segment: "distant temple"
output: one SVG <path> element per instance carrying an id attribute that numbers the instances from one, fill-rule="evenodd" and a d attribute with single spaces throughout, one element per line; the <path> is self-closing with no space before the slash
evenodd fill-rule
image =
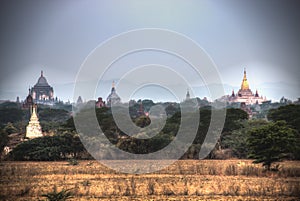
<path id="1" fill-rule="evenodd" d="M 121 100 L 117 93 L 116 92 L 115 85 L 113 81 L 112 86 L 111 92 L 107 98 L 107 106 L 110 107 L 112 103 L 113 104 L 117 104 L 121 102 Z"/>
<path id="2" fill-rule="evenodd" d="M 42 129 L 39 122 L 37 115 L 37 110 L 36 112 L 37 107 L 36 103 L 32 108 L 32 112 L 31 117 L 29 123 L 26 128 L 26 133 L 25 138 L 29 138 L 30 139 L 39 137 L 43 137 L 42 130 Z"/>
<path id="3" fill-rule="evenodd" d="M 34 103 L 33 99 L 30 92 L 30 88 L 29 87 L 29 91 L 28 95 L 25 100 L 23 104 L 23 109 L 28 109 L 30 112 L 29 111 L 30 115 L 32 111 L 32 107 Z"/>
<path id="4" fill-rule="evenodd" d="M 142 101 L 140 101 L 139 106 L 139 111 L 138 109 L 137 114 L 140 118 L 140 116 L 145 116 L 146 114 L 143 106 Z"/>
<path id="5" fill-rule="evenodd" d="M 186 100 L 189 100 L 190 99 L 190 95 L 189 90 L 187 90 L 186 97 L 185 101 Z"/>
<path id="6" fill-rule="evenodd" d="M 43 71 L 41 71 L 41 75 L 38 80 L 36 84 L 31 88 L 30 93 L 35 103 L 47 104 L 51 103 L 50 104 L 54 102 L 54 93 L 53 89 L 48 83 L 46 79 L 43 74 Z"/>
<path id="7" fill-rule="evenodd" d="M 244 70 L 244 76 L 242 82 L 241 87 L 237 94 L 234 93 L 234 89 L 232 92 L 231 96 L 228 97 L 228 102 L 231 103 L 237 102 L 241 103 L 245 103 L 247 105 L 256 104 L 260 104 L 268 100 L 266 100 L 266 98 L 261 97 L 263 96 L 259 96 L 257 89 L 255 94 L 254 94 L 249 87 L 249 85 L 246 74 L 246 70 Z"/>
<path id="8" fill-rule="evenodd" d="M 99 108 L 106 107 L 105 102 L 106 101 L 103 101 L 102 97 L 98 97 L 98 101 L 96 101 L 96 104 L 95 104 L 97 108 Z"/>

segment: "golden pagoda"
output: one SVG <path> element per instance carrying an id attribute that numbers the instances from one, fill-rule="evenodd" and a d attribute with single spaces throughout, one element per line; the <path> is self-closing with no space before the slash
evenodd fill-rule
<path id="1" fill-rule="evenodd" d="M 244 75 L 243 80 L 241 86 L 241 90 L 249 90 L 249 84 L 247 80 L 246 73 L 246 69 L 244 69 Z"/>
<path id="2" fill-rule="evenodd" d="M 249 87 L 249 83 L 248 82 L 246 73 L 246 69 L 244 69 L 244 74 L 240 90 L 239 90 L 236 95 L 233 90 L 231 96 L 228 96 L 228 102 L 231 103 L 236 102 L 243 103 L 247 105 L 256 104 L 260 104 L 265 101 L 267 101 L 266 98 L 261 97 L 263 96 L 259 96 L 257 89 L 255 94 L 254 94 Z"/>
<path id="3" fill-rule="evenodd" d="M 26 133 L 25 138 L 29 138 L 30 139 L 39 137 L 43 137 L 42 130 L 42 129 L 39 122 L 36 110 L 37 106 L 35 105 L 33 105 L 32 110 L 32 114 L 29 123 L 26 128 Z"/>

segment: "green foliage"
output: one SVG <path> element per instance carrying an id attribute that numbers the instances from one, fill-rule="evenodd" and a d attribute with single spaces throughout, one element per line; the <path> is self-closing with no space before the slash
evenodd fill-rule
<path id="1" fill-rule="evenodd" d="M 79 162 L 75 159 L 73 158 L 68 160 L 68 164 L 74 166 L 79 164 Z"/>
<path id="2" fill-rule="evenodd" d="M 298 131 L 297 140 L 297 144 L 296 148 L 294 152 L 294 158 L 300 160 L 300 105 L 296 105 L 290 104 L 291 105 L 282 106 L 276 109 L 273 109 L 269 111 L 268 115 L 268 119 L 274 121 L 279 121 L 281 120 L 286 121 L 287 124 Z"/>
<path id="3" fill-rule="evenodd" d="M 249 132 L 251 129 L 258 128 L 260 127 L 268 124 L 267 121 L 263 120 L 250 120 L 248 121 L 240 121 L 240 123 L 242 127 L 239 129 L 233 131 L 229 134 L 225 135 L 223 138 L 222 144 L 223 148 L 228 148 L 232 149 L 234 156 L 238 157 L 239 158 L 247 158 L 247 157 L 249 153 L 248 152 L 247 141 L 249 137 Z"/>
<path id="4" fill-rule="evenodd" d="M 44 198 L 45 196 L 48 201 L 65 201 L 69 199 L 73 198 L 73 193 L 70 191 L 73 189 L 66 189 L 66 190 L 64 189 L 58 192 L 57 191 L 55 187 L 53 191 L 54 192 L 52 192 L 45 194 L 42 195 Z"/>
<path id="5" fill-rule="evenodd" d="M 11 154 L 11 158 L 15 160 L 63 160 L 70 157 L 79 158 L 81 153 L 85 153 L 85 150 L 78 136 L 74 134 L 76 131 L 73 119 L 69 117 L 69 112 L 61 109 L 57 109 L 41 107 L 39 109 L 39 116 L 43 131 L 55 133 L 55 135 L 50 137 L 39 138 L 27 141 L 21 144 L 14 149 Z M 168 116 L 165 126 L 161 131 L 151 130 L 157 134 L 149 139 L 140 139 L 128 136 L 118 128 L 113 118 L 110 108 L 96 108 L 96 115 L 101 129 L 112 144 L 125 151 L 132 153 L 142 154 L 147 153 L 152 153 L 161 149 L 169 144 L 175 137 L 182 122 L 181 115 L 178 105 L 169 103 L 165 104 Z M 226 117 L 224 126 L 221 137 L 221 146 L 224 148 L 230 148 L 237 157 L 241 158 L 245 158 L 248 154 L 247 140 L 250 135 L 249 131 L 253 128 L 259 128 L 265 125 L 266 121 L 251 121 L 247 122 L 248 116 L 246 112 L 240 109 L 229 108 L 226 112 Z M 211 107 L 202 107 L 199 111 L 200 115 L 200 120 L 197 133 L 192 145 L 184 157 L 196 159 L 206 136 L 211 120 Z M 137 103 L 128 109 L 133 122 L 140 127 L 145 127 L 150 124 L 150 118 L 145 116 L 138 117 L 137 111 L 141 103 Z M 92 130 L 85 138 L 90 144 L 94 144 L 96 133 Z M 144 110 L 149 110 L 154 104 L 151 100 L 142 100 Z M 79 111 L 83 116 L 88 115 L 87 110 L 83 108 Z M 82 125 L 87 128 L 91 128 L 90 121 L 86 121 L 86 125 Z M 137 136 L 146 136 L 148 133 L 138 133 Z M 184 120 L 189 122 L 189 117 Z M 186 128 L 186 132 L 189 132 L 189 128 Z M 274 118 L 273 112 L 270 117 Z"/>
<path id="6" fill-rule="evenodd" d="M 224 126 L 223 131 L 224 132 L 229 132 L 240 128 L 243 126 L 240 123 L 241 120 L 247 120 L 248 118 L 248 114 L 243 110 L 234 108 L 230 108 L 226 110 L 226 117 Z"/>
<path id="7" fill-rule="evenodd" d="M 39 119 L 40 121 L 53 122 L 65 122 L 69 117 L 70 116 L 68 111 L 61 109 L 43 108 L 39 108 L 38 111 Z"/>
<path id="8" fill-rule="evenodd" d="M 53 136 L 47 136 L 39 138 L 32 139 L 24 142 L 20 144 L 10 152 L 10 158 L 14 160 L 26 160 L 45 161 L 49 161 L 62 160 L 71 157 L 77 158 L 78 154 L 84 152 L 85 150 L 78 136 L 69 133 L 61 135 Z"/>
<path id="9" fill-rule="evenodd" d="M 10 122 L 12 123 L 17 122 L 22 120 L 23 116 L 24 115 L 22 110 L 17 108 L 0 108 L 0 126 Z"/>
<path id="10" fill-rule="evenodd" d="M 7 123 L 3 130 L 5 131 L 3 132 L 7 132 L 5 133 L 10 134 L 18 132 L 18 129 L 14 127 L 14 125 L 13 124 L 9 122 L 10 123 Z"/>
<path id="11" fill-rule="evenodd" d="M 15 102 L 6 101 L 6 102 L 1 103 L 0 105 L 0 109 L 7 108 L 13 108 L 17 109 L 20 108 L 20 105 Z"/>
<path id="12" fill-rule="evenodd" d="M 296 105 L 290 104 L 291 105 L 282 106 L 276 109 L 274 109 L 270 110 L 267 116 L 269 120 L 276 121 L 284 120 L 287 124 L 291 126 L 295 129 L 300 133 L 300 105 Z"/>
<path id="13" fill-rule="evenodd" d="M 287 126 L 287 124 L 283 121 L 279 121 L 277 122 L 272 122 L 266 125 L 262 126 L 258 128 L 254 128 L 249 131 L 249 137 L 247 141 L 248 146 L 249 150 L 249 158 L 253 158 L 255 163 L 261 163 L 268 170 L 270 170 L 271 164 L 275 162 L 279 161 L 287 156 L 291 153 L 293 153 L 296 146 L 297 138 L 297 131 Z"/>

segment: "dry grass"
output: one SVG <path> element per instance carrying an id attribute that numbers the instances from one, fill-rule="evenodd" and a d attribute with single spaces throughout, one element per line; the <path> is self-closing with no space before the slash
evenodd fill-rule
<path id="1" fill-rule="evenodd" d="M 177 162 L 165 169 L 155 173 L 139 175 L 121 174 L 109 169 L 95 161 L 81 161 L 75 166 L 70 166 L 67 162 L 2 162 L 0 165 L 0 200 L 42 200 L 41 195 L 51 192 L 54 189 L 60 190 L 65 189 L 71 189 L 74 196 L 73 200 L 229 200 L 239 200 L 244 199 L 259 200 L 263 199 L 286 200 L 297 200 L 300 196 L 300 162 L 295 162 L 289 161 L 280 163 L 280 172 L 265 172 L 261 166 L 253 164 L 247 160 L 185 160 Z"/>

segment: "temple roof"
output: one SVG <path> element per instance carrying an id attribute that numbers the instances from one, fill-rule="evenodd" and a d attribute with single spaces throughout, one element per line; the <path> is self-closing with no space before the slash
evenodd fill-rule
<path id="1" fill-rule="evenodd" d="M 115 84 L 113 80 L 111 92 L 107 98 L 107 102 L 110 103 L 108 102 L 114 101 L 115 103 L 115 101 L 119 102 L 121 100 L 117 93 L 116 94 Z"/>
<path id="2" fill-rule="evenodd" d="M 38 80 L 38 81 L 35 86 L 49 86 L 49 85 L 46 79 L 43 75 L 43 71 L 41 71 L 41 75 Z"/>
<path id="3" fill-rule="evenodd" d="M 241 90 L 248 90 L 249 88 L 249 84 L 247 80 L 246 73 L 246 69 L 244 69 L 244 75 L 243 80 L 241 86 Z"/>

